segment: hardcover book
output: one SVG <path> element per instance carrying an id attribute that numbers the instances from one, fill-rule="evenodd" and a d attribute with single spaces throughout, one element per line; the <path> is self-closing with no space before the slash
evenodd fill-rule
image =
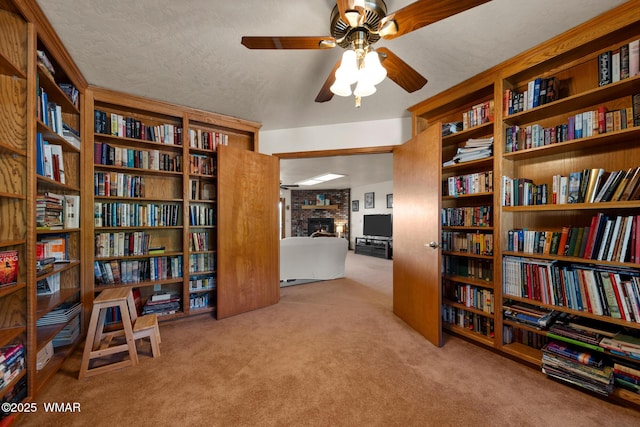
<path id="1" fill-rule="evenodd" d="M 5 286 L 11 285 L 17 283 L 18 273 L 18 269 L 19 255 L 17 250 L 1 251 L 0 254 L 0 287 Z"/>

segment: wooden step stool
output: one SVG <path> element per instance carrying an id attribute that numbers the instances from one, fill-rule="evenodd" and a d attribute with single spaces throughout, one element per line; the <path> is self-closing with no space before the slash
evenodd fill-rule
<path id="1" fill-rule="evenodd" d="M 156 314 L 148 314 L 138 317 L 132 292 L 130 290 L 127 299 L 130 318 L 133 325 L 133 332 L 134 340 L 136 340 L 148 337 L 150 341 L 153 357 L 160 357 L 160 352 L 159 345 L 161 341 L 159 330 L 158 322 Z"/>
<path id="2" fill-rule="evenodd" d="M 128 303 L 128 297 L 131 292 L 130 288 L 114 288 L 105 290 L 95 299 L 88 329 L 79 375 L 79 379 L 120 368 L 139 364 Z M 118 307 L 122 318 L 122 330 L 104 332 L 104 323 L 107 311 L 110 307 Z M 92 368 L 89 367 L 91 360 L 123 352 L 128 352 L 129 357 L 127 359 Z M 110 346 L 114 337 L 123 334 L 125 338 L 125 344 Z"/>

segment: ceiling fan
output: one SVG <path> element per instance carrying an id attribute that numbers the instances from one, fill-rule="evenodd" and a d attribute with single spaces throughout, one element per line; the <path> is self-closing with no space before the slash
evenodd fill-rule
<path id="1" fill-rule="evenodd" d="M 387 8 L 383 0 L 337 0 L 330 17 L 330 36 L 242 36 L 242 44 L 250 49 L 329 49 L 338 45 L 346 50 L 341 60 L 336 63 L 316 98 L 315 102 L 325 102 L 331 100 L 334 94 L 345 96 L 351 95 L 351 84 L 357 83 L 354 93 L 356 100 L 356 106 L 360 106 L 360 98 L 374 93 L 376 83 L 370 84 L 373 80 L 382 81 L 387 76 L 406 91 L 410 93 L 422 88 L 428 82 L 425 78 L 387 48 L 379 47 L 374 50 L 373 46 L 380 38 L 389 39 L 396 38 L 430 24 L 490 1 L 491 0 L 419 0 L 395 12 L 387 14 Z M 358 72 L 363 70 L 370 63 L 383 66 L 376 69 L 378 73 L 375 77 L 357 78 Z M 375 51 L 379 55 L 366 55 Z"/>
<path id="2" fill-rule="evenodd" d="M 297 188 L 300 186 L 297 184 L 284 184 L 280 183 L 280 189 L 287 190 L 288 190 L 292 188 Z"/>

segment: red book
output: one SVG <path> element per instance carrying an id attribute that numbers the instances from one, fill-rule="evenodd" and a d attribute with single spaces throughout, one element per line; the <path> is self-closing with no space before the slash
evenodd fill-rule
<path id="1" fill-rule="evenodd" d="M 591 303 L 589 296 L 589 292 L 585 276 L 583 269 L 578 269 L 579 282 L 580 286 L 580 291 L 582 299 L 583 311 L 588 311 L 589 313 L 593 313 Z"/>
<path id="2" fill-rule="evenodd" d="M 593 217 L 590 226 L 590 231 L 588 236 L 584 254 L 584 259 L 591 259 L 593 250 L 595 237 L 598 233 L 599 225 L 603 216 L 603 213 L 599 213 Z"/>
<path id="3" fill-rule="evenodd" d="M 568 227 L 562 227 L 560 239 L 558 246 L 558 255 L 566 255 L 566 246 L 568 242 L 568 238 L 570 227 L 566 226 Z"/>
<path id="4" fill-rule="evenodd" d="M 606 132 L 606 108 L 603 106 L 599 106 L 597 112 L 598 110 L 598 134 L 602 134 Z"/>

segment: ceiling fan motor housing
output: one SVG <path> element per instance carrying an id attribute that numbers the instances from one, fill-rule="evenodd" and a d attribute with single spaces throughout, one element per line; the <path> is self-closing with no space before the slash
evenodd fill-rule
<path id="1" fill-rule="evenodd" d="M 377 33 L 381 20 L 387 15 L 387 7 L 383 0 L 365 0 L 363 13 L 364 18 L 361 24 L 357 27 L 352 27 L 341 19 L 337 4 L 334 8 L 331 15 L 330 25 L 331 35 L 335 38 L 338 45 L 344 48 L 350 48 L 353 43 L 365 44 L 356 48 L 365 48 L 373 44 L 379 40 L 381 36 Z"/>

